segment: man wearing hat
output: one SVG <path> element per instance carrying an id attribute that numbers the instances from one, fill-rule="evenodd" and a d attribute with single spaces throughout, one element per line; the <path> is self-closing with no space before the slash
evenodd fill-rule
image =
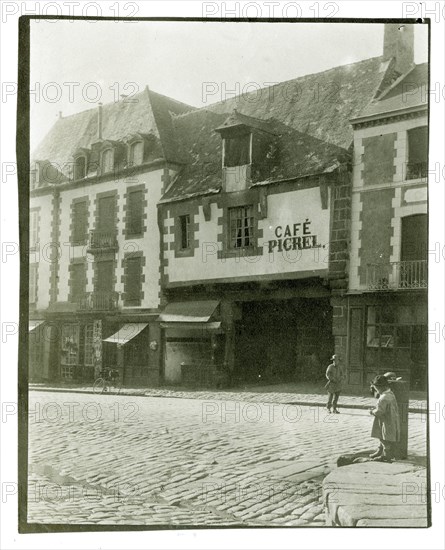
<path id="1" fill-rule="evenodd" d="M 400 430 L 399 413 L 396 399 L 390 388 L 387 377 L 382 375 L 377 375 L 371 384 L 379 396 L 377 406 L 369 412 L 375 417 L 372 428 L 371 437 L 379 439 L 380 441 L 379 449 L 374 453 L 370 455 L 373 460 L 385 462 L 391 462 L 394 457 L 395 451 L 395 443 L 400 439 Z"/>
<path id="2" fill-rule="evenodd" d="M 331 412 L 331 406 L 334 413 L 339 414 L 337 407 L 339 396 L 342 386 L 343 373 L 338 361 L 338 356 L 334 354 L 331 358 L 332 363 L 327 367 L 326 373 L 326 377 L 328 381 L 325 386 L 327 390 L 328 394 L 328 402 L 326 407 L 329 412 Z"/>

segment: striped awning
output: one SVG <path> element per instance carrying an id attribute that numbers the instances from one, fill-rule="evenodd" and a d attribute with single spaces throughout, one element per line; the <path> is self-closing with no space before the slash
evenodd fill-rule
<path id="1" fill-rule="evenodd" d="M 167 305 L 159 317 L 159 321 L 162 323 L 208 323 L 221 302 L 212 300 L 209 301 L 173 302 Z"/>
<path id="2" fill-rule="evenodd" d="M 138 335 L 144 328 L 148 326 L 148 323 L 127 323 L 122 326 L 116 333 L 109 337 L 103 340 L 104 342 L 115 343 L 121 345 L 125 344 Z"/>
<path id="3" fill-rule="evenodd" d="M 45 322 L 42 320 L 29 320 L 29 332 L 32 332 L 42 324 Z"/>

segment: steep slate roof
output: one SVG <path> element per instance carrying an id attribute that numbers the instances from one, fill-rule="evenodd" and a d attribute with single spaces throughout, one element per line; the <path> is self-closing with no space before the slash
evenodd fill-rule
<path id="1" fill-rule="evenodd" d="M 229 99 L 186 114 L 173 117 L 176 138 L 181 150 L 180 156 L 187 163 L 161 200 L 166 201 L 190 197 L 200 194 L 219 192 L 222 186 L 221 149 L 221 138 L 214 130 L 228 126 L 237 121 L 261 130 L 278 134 L 276 145 L 279 153 L 274 163 L 262 168 L 259 173 L 252 173 L 252 185 L 257 185 L 332 171 L 342 162 L 348 161 L 347 149 L 352 145 L 352 129 L 350 118 L 358 115 L 380 89 L 390 70 L 390 64 L 377 57 L 284 82 L 271 87 Z"/>
<path id="2" fill-rule="evenodd" d="M 367 107 L 360 113 L 359 118 L 389 113 L 399 110 L 403 110 L 418 107 L 426 107 L 428 102 L 428 63 L 415 65 L 412 70 L 400 78 L 384 93 L 376 100 L 371 101 Z"/>
<path id="3" fill-rule="evenodd" d="M 206 109 L 219 114 L 224 113 L 229 114 L 235 109 L 242 114 L 262 119 L 273 118 L 299 131 L 341 147 L 348 149 L 352 142 L 352 128 L 348 120 L 358 115 L 374 96 L 386 74 L 389 63 L 382 63 L 382 57 L 377 57 L 338 67 L 321 72 L 304 76 L 272 86 L 207 106 Z"/>
<path id="4" fill-rule="evenodd" d="M 103 105 L 102 136 L 104 140 L 120 140 L 129 134 L 137 133 L 154 134 L 160 141 L 166 159 L 173 160 L 175 148 L 170 112 L 177 114 L 187 112 L 195 108 L 144 88 L 142 92 L 124 100 Z M 92 144 L 98 141 L 98 107 L 62 118 L 57 121 L 31 156 L 35 160 L 48 160 L 67 174 L 66 163 L 70 162 L 73 154 L 78 148 L 90 148 Z"/>
<path id="5" fill-rule="evenodd" d="M 164 195 L 161 202 L 166 202 L 177 199 L 189 198 L 194 196 L 219 192 L 222 187 L 222 140 L 216 129 L 222 126 L 227 119 L 226 114 L 217 114 L 203 109 L 173 118 L 177 137 L 177 143 L 181 144 L 181 157 L 186 163 L 171 186 Z M 256 129 L 260 126 L 271 134 L 271 140 L 277 152 L 276 157 L 272 157 L 269 163 L 264 163 L 254 168 L 251 177 L 253 186 L 333 171 L 341 163 L 349 160 L 350 155 L 346 150 L 295 130 L 274 119 L 270 119 L 261 125 L 257 124 L 247 117 L 243 118 L 243 122 L 249 121 Z"/>

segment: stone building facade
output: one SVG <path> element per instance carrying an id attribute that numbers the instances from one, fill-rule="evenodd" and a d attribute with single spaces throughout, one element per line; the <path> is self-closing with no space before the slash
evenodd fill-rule
<path id="1" fill-rule="evenodd" d="M 30 219 L 30 372 L 32 379 L 93 380 L 104 367 L 118 368 L 124 384 L 223 385 L 262 382 L 321 381 L 329 358 L 335 351 L 345 369 L 349 388 L 362 389 L 377 370 L 397 370 L 420 388 L 426 371 L 424 341 L 426 302 L 426 264 L 423 252 L 426 235 L 426 105 L 411 87 L 427 81 L 426 67 L 413 65 L 413 35 L 410 26 L 386 25 L 383 56 L 313 74 L 197 109 L 145 89 L 136 103 L 123 100 L 59 120 L 32 158 Z"/>

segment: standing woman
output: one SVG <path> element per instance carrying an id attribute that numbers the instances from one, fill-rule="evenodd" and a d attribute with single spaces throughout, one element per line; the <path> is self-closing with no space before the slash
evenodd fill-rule
<path id="1" fill-rule="evenodd" d="M 333 413 L 339 414 L 337 407 L 338 400 L 342 387 L 343 373 L 338 361 L 338 357 L 334 354 L 331 358 L 332 363 L 328 367 L 326 371 L 326 377 L 328 381 L 325 386 L 328 393 L 328 398 L 327 409 L 330 413 L 332 408 Z"/>

